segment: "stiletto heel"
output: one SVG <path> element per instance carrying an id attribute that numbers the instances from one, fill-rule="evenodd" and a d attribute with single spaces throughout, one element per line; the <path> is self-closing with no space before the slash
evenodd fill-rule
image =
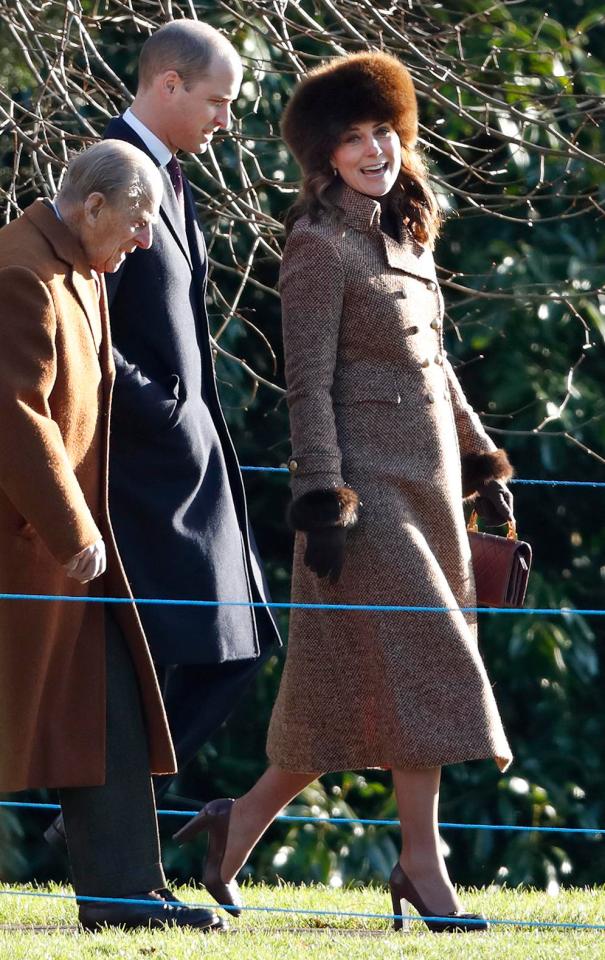
<path id="1" fill-rule="evenodd" d="M 406 916 L 409 912 L 410 903 L 423 918 L 439 916 L 427 908 L 420 896 L 398 862 L 394 867 L 390 877 L 389 882 L 394 914 Z M 430 932 L 440 933 L 453 932 L 481 932 L 488 929 L 488 922 L 482 915 L 453 911 L 438 919 L 423 920 Z M 395 930 L 409 929 L 409 921 L 395 918 L 393 922 Z"/>
<path id="2" fill-rule="evenodd" d="M 397 891 L 391 888 L 392 909 L 395 916 L 393 923 L 395 931 L 409 932 L 410 927 L 410 923 L 409 919 L 403 919 L 409 917 L 409 904 L 405 898 L 399 899 Z"/>
<path id="3" fill-rule="evenodd" d="M 239 887 L 235 879 L 226 884 L 221 878 L 221 870 L 227 842 L 231 810 L 235 801 L 230 798 L 222 798 L 210 802 L 183 827 L 174 834 L 173 838 L 181 845 L 206 830 L 208 834 L 208 848 L 202 874 L 202 880 L 209 894 L 216 900 L 219 905 L 231 907 L 229 914 L 235 917 L 240 917 L 242 902 Z"/>

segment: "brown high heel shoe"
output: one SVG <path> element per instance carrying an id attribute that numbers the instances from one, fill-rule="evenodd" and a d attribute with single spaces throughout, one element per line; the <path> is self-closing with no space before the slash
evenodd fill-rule
<path id="1" fill-rule="evenodd" d="M 208 847 L 201 880 L 209 893 L 221 906 L 230 905 L 229 914 L 235 917 L 240 917 L 242 902 L 239 887 L 235 879 L 226 884 L 221 878 L 221 869 L 226 847 L 231 810 L 235 801 L 230 798 L 221 798 L 210 802 L 182 828 L 174 834 L 173 838 L 181 845 L 192 839 L 200 832 L 208 831 Z"/>
<path id="2" fill-rule="evenodd" d="M 409 915 L 409 904 L 411 904 L 422 917 L 436 917 L 435 913 L 427 908 L 413 885 L 403 870 L 398 861 L 394 867 L 389 880 L 394 915 Z M 429 930 L 436 933 L 461 932 L 480 932 L 488 929 L 488 922 L 482 915 L 452 911 L 440 919 L 425 919 L 424 922 Z M 402 918 L 396 919 L 394 921 L 394 930 L 401 930 L 404 922 Z"/>

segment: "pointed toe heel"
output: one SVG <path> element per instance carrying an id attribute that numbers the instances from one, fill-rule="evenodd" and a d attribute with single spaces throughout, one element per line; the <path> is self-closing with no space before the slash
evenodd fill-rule
<path id="1" fill-rule="evenodd" d="M 489 925 L 485 917 L 479 914 L 463 913 L 454 911 L 443 916 L 437 915 L 427 907 L 399 863 L 396 863 L 389 879 L 389 885 L 395 918 L 393 924 L 395 930 L 407 931 L 410 927 L 410 919 L 402 919 L 409 915 L 409 904 L 413 906 L 420 916 L 428 929 L 435 933 L 471 933 L 487 931 Z"/>
<path id="2" fill-rule="evenodd" d="M 208 835 L 208 848 L 202 874 L 202 881 L 208 892 L 218 904 L 226 908 L 232 917 L 239 917 L 241 913 L 242 901 L 239 887 L 235 878 L 227 883 L 221 879 L 221 872 L 228 836 L 231 811 L 235 801 L 230 798 L 222 798 L 210 802 L 183 827 L 174 834 L 173 838 L 181 845 L 191 840 L 200 833 L 205 831 Z"/>

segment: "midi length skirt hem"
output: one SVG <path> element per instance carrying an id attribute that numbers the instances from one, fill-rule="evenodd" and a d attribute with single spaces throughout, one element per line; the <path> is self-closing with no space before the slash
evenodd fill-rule
<path id="1" fill-rule="evenodd" d="M 461 751 L 458 755 L 451 750 L 442 754 L 436 753 L 421 760 L 414 757 L 386 753 L 381 756 L 375 754 L 371 756 L 364 752 L 355 753 L 323 754 L 319 751 L 313 751 L 313 757 L 290 754 L 284 755 L 277 749 L 270 747 L 267 752 L 270 763 L 282 770 L 295 773 L 312 772 L 322 773 L 374 769 L 425 769 L 472 761 L 493 759 L 501 772 L 506 772 L 512 761 L 511 753 L 503 750 L 498 755 L 486 749 L 479 749 L 475 752 L 470 750 Z"/>

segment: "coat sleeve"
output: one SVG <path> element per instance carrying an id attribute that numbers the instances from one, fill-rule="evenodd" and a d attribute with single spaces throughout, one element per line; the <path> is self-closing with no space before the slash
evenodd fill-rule
<path id="1" fill-rule="evenodd" d="M 115 372 L 115 379 L 113 389 L 113 408 L 120 413 L 112 419 L 112 431 L 116 434 L 129 434 L 136 433 L 145 437 L 158 430 L 170 420 L 177 408 L 179 396 L 179 377 L 174 373 L 161 382 L 153 380 L 146 376 L 137 364 L 129 361 L 113 343 L 112 350 Z M 116 273 L 105 275 L 108 308 L 111 308 L 117 293 L 125 264 L 122 264 Z"/>
<path id="2" fill-rule="evenodd" d="M 160 382 L 149 379 L 136 364 L 129 362 L 114 345 L 113 356 L 115 367 L 115 380 L 113 392 L 113 405 L 121 414 L 113 419 L 112 428 L 115 433 L 149 435 L 168 422 L 175 412 L 178 405 L 180 383 L 178 375 L 172 374 L 164 381 Z"/>
<path id="3" fill-rule="evenodd" d="M 0 300 L 2 304 L 0 366 L 0 487 L 15 508 L 35 529 L 58 562 L 65 563 L 77 553 L 102 537 L 92 516 L 67 455 L 58 424 L 53 420 L 49 401 L 56 378 L 57 366 L 55 340 L 57 324 L 53 302 L 46 287 L 32 271 L 20 267 L 0 269 Z"/>
<path id="4" fill-rule="evenodd" d="M 286 245 L 280 275 L 287 397 L 290 417 L 292 448 L 291 470 L 293 496 L 298 497 L 311 490 L 339 488 L 344 485 L 341 469 L 341 454 L 338 443 L 331 392 L 335 368 L 344 290 L 344 276 L 342 263 L 337 251 L 330 241 L 309 230 L 299 229 L 291 234 Z"/>
<path id="5" fill-rule="evenodd" d="M 445 368 L 454 415 L 460 450 L 463 457 L 468 454 L 477 454 L 496 450 L 496 446 L 486 432 L 478 416 L 466 399 L 459 381 L 449 361 L 445 360 Z"/>
<path id="6" fill-rule="evenodd" d="M 480 484 L 492 479 L 509 480 L 513 475 L 513 470 L 504 449 L 498 449 L 486 432 L 479 418 L 467 400 L 457 377 L 450 363 L 446 359 L 445 368 L 453 410 L 461 456 L 462 482 L 463 493 L 465 497 L 473 495 Z"/>

